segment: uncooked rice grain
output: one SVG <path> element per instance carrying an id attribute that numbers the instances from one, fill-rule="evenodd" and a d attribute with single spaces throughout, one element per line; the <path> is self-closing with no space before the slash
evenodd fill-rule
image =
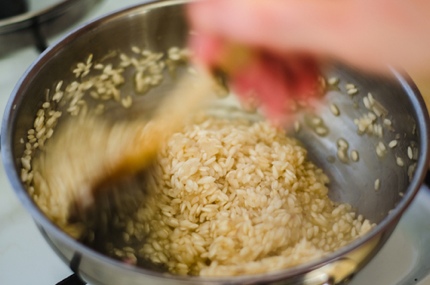
<path id="1" fill-rule="evenodd" d="M 403 165 L 404 167 L 404 162 L 402 158 L 400 157 L 396 157 L 396 163 L 397 165 L 402 167 Z"/>
<path id="2" fill-rule="evenodd" d="M 339 116 L 340 114 L 339 108 L 338 108 L 336 104 L 335 105 L 334 103 L 330 105 L 330 110 L 334 116 Z"/>
<path id="3" fill-rule="evenodd" d="M 332 86 L 334 86 L 338 84 L 340 80 L 338 77 L 330 77 L 328 80 L 328 84 Z"/>
<path id="4" fill-rule="evenodd" d="M 207 276 L 225 276 L 261 273 L 293 266 L 318 258 L 343 246 L 372 228 L 372 224 L 361 216 L 357 217 L 349 204 L 336 204 L 328 198 L 328 177 L 315 165 L 307 159 L 307 153 L 297 140 L 285 136 L 284 132 L 275 129 L 266 122 L 254 122 L 238 119 L 224 119 L 204 116 L 178 133 L 174 134 L 160 152 L 157 163 L 150 172 L 148 195 L 127 228 L 127 240 L 137 240 L 142 245 L 136 252 L 137 257 L 167 267 L 171 273 Z"/>
<path id="5" fill-rule="evenodd" d="M 359 155 L 358 151 L 354 150 L 352 150 L 350 155 L 352 160 L 355 162 L 357 162 L 359 159 Z"/>

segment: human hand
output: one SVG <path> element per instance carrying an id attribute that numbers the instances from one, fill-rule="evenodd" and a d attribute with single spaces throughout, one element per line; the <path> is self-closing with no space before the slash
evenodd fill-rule
<path id="1" fill-rule="evenodd" d="M 304 54 L 294 55 L 282 54 L 255 47 L 242 46 L 236 43 L 225 42 L 220 38 L 202 35 L 193 35 L 190 42 L 194 55 L 212 74 L 227 74 L 230 87 L 246 106 L 252 108 L 256 106 L 261 107 L 266 116 L 276 125 L 286 124 L 290 119 L 290 108 L 295 105 L 296 100 L 306 104 L 319 93 L 321 85 L 319 67 L 314 59 Z"/>
<path id="2" fill-rule="evenodd" d="M 194 50 L 199 45 L 197 56 L 204 64 L 210 65 L 211 54 L 217 53 L 224 44 L 232 42 L 248 45 L 283 59 L 287 63 L 304 55 L 312 61 L 319 63 L 334 59 L 369 72 L 383 73 L 388 71 L 387 64 L 404 69 L 415 74 L 430 74 L 430 38 L 428 34 L 430 30 L 430 2 L 423 0 L 397 1 L 389 0 L 344 0 L 340 1 L 324 0 L 207 0 L 196 2 L 190 5 L 188 11 L 191 27 L 199 34 L 198 45 L 191 46 Z M 280 96 L 277 100 L 269 97 L 269 109 L 279 104 Z M 284 97 L 292 94 L 285 93 Z M 267 93 L 263 96 L 266 101 Z"/>

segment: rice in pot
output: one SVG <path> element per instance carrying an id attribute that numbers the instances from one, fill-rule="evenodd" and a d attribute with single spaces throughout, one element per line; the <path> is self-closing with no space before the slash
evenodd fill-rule
<path id="1" fill-rule="evenodd" d="M 262 121 L 256 122 L 240 119 L 229 119 L 205 116 L 199 118 L 196 123 L 187 125 L 183 131 L 173 135 L 162 149 L 146 180 L 147 196 L 131 220 L 124 221 L 127 225 L 124 233 L 128 240 L 138 241 L 139 247 L 132 252 L 138 257 L 165 266 L 171 273 L 207 276 L 227 276 L 243 274 L 255 274 L 290 267 L 318 258 L 343 246 L 369 230 L 373 225 L 360 215 L 356 216 L 350 205 L 335 203 L 329 199 L 327 186 L 329 180 L 322 170 L 307 159 L 307 153 L 297 140 L 287 137 L 285 133 Z M 116 248 L 116 254 L 124 256 L 123 251 Z"/>
<path id="2" fill-rule="evenodd" d="M 222 118 L 206 114 L 197 117 L 180 132 L 174 134 L 162 148 L 154 165 L 145 172 L 135 196 L 120 195 L 126 202 L 113 213 L 108 209 L 109 218 L 102 212 L 100 221 L 97 216 L 85 226 L 81 221 L 68 221 L 67 197 L 45 187 L 43 173 L 38 173 L 37 162 L 50 154 L 43 147 L 45 139 L 32 138 L 34 130 L 30 130 L 23 159 L 22 179 L 35 202 L 50 219 L 72 236 L 91 246 L 99 242 L 100 236 L 107 239 L 97 250 L 126 262 L 150 268 L 165 269 L 174 274 L 209 276 L 229 276 L 245 274 L 256 274 L 290 267 L 319 258 L 345 245 L 371 229 L 375 225 L 355 213 L 350 205 L 337 203 L 328 198 L 329 179 L 320 168 L 308 160 L 306 149 L 296 140 L 287 136 L 285 132 L 275 128 L 265 121 L 253 121 L 242 118 Z M 35 124 L 42 119 L 47 121 L 46 125 L 51 127 L 50 138 L 60 113 L 49 106 L 38 113 Z M 99 75 L 79 84 L 74 82 L 64 90 L 72 92 L 67 96 L 62 96 L 60 81 L 51 100 L 67 98 L 75 102 L 74 85 L 85 86 Z M 153 55 L 143 50 L 142 62 L 146 63 Z M 121 55 L 121 66 L 130 66 L 127 56 Z M 120 239 L 105 234 L 113 228 Z M 92 226 L 101 226 L 102 230 L 88 228 L 88 224 Z M 108 64 L 103 73 L 112 71 Z M 92 54 L 86 62 L 91 66 Z M 32 159 L 36 151 L 41 151 L 39 155 Z M 75 109 L 68 108 L 73 116 Z M 93 67 L 98 71 L 100 63 Z M 133 207 L 127 207 L 129 201 Z"/>

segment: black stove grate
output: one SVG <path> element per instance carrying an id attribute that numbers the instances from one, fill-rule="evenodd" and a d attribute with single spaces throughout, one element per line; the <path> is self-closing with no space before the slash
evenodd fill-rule
<path id="1" fill-rule="evenodd" d="M 63 34 L 69 30 L 75 24 L 89 11 L 94 8 L 97 4 L 104 0 L 60 0 L 48 7 L 37 11 L 31 10 L 31 0 L 0 0 L 0 56 L 6 56 L 10 53 L 12 53 L 21 48 L 32 46 L 36 47 L 38 52 L 42 52 L 47 48 L 49 39 L 57 35 Z"/>
<path id="2" fill-rule="evenodd" d="M 55 285 L 85 285 L 88 284 L 84 282 L 78 275 L 74 274 L 71 275 L 58 283 Z"/>
<path id="3" fill-rule="evenodd" d="M 4 19 L 23 14 L 27 12 L 28 12 L 28 4 L 26 0 L 1 0 L 0 3 L 0 19 Z"/>

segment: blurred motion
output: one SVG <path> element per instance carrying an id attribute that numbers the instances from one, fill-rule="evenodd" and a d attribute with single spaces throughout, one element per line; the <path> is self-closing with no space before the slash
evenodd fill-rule
<path id="1" fill-rule="evenodd" d="M 298 101 L 306 104 L 322 95 L 321 80 L 321 72 L 318 64 L 313 58 L 306 55 L 286 56 L 261 49 L 228 42 L 202 34 L 192 34 L 190 38 L 190 47 L 198 64 L 202 65 L 212 73 L 227 77 L 227 83 L 235 94 L 250 108 L 259 106 L 267 117 L 273 124 L 284 126 L 291 123 L 291 106 Z"/>
<path id="2" fill-rule="evenodd" d="M 428 78 L 430 73 L 430 40 L 428 33 L 430 26 L 430 2 L 417 0 L 392 2 L 388 0 L 374 1 L 369 0 L 361 1 L 350 0 L 342 1 L 295 0 L 289 1 L 205 0 L 192 3 L 188 8 L 188 15 L 193 29 L 201 39 L 197 54 L 203 65 L 211 66 L 214 62 L 210 54 L 215 54 L 232 42 L 255 47 L 279 58 L 285 58 L 285 66 L 299 66 L 298 72 L 293 72 L 303 85 L 309 84 L 313 68 L 305 68 L 305 73 L 300 66 L 310 66 L 302 63 L 302 53 L 307 55 L 306 62 L 322 63 L 333 60 L 342 62 L 372 73 L 387 74 L 387 64 L 407 71 L 420 78 Z M 260 98 L 266 102 L 269 109 L 275 112 L 283 102 L 282 96 L 291 96 L 291 92 L 287 92 L 280 96 L 268 95 L 275 90 L 260 93 Z M 242 86 L 249 84 L 242 81 L 243 77 L 251 79 L 253 74 L 258 74 L 254 78 L 262 76 L 255 69 L 275 81 L 280 80 L 263 72 L 264 68 L 260 66 L 248 72 L 244 72 L 240 78 L 236 80 L 237 85 Z"/>
<path id="3" fill-rule="evenodd" d="M 120 181 L 127 179 L 151 164 L 159 148 L 170 135 L 182 127 L 186 120 L 187 115 L 198 107 L 209 97 L 213 90 L 214 82 L 208 77 L 188 74 L 182 78 L 166 97 L 149 121 L 141 117 L 124 121 L 110 121 L 92 114 L 84 114 L 76 120 L 68 120 L 46 146 L 46 152 L 42 153 L 35 161 L 34 165 L 35 181 L 36 188 L 50 192 L 54 203 L 49 207 L 56 222 L 66 225 L 69 221 L 84 217 L 87 211 L 94 203 L 94 196 Z M 71 229 L 75 231 L 80 229 Z"/>

